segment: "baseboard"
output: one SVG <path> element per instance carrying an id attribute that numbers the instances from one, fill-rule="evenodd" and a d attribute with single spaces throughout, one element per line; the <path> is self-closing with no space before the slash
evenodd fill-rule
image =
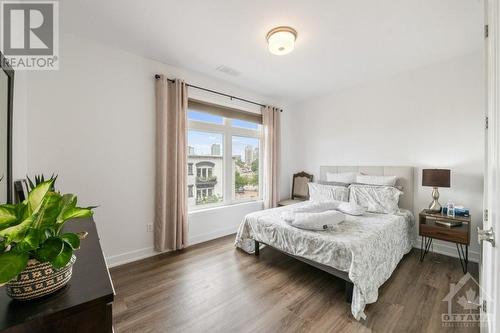
<path id="1" fill-rule="evenodd" d="M 221 229 L 208 233 L 203 234 L 194 236 L 189 238 L 188 242 L 189 246 L 208 241 L 235 233 L 237 230 L 238 226 L 231 226 L 233 227 L 228 227 Z"/>
<path id="2" fill-rule="evenodd" d="M 111 268 L 132 262 L 150 257 L 156 255 L 160 254 L 160 252 L 155 251 L 153 247 L 149 247 L 115 255 L 106 257 L 107 266 Z M 189 238 L 188 243 L 189 245 L 193 245 L 204 242 L 208 241 L 235 233 L 237 227 L 234 226 L 216 230 L 212 232 L 194 236 Z"/>
<path id="3" fill-rule="evenodd" d="M 159 252 L 155 251 L 153 247 L 147 247 L 149 248 L 144 248 L 120 254 L 106 257 L 106 260 L 108 267 L 113 267 L 139 260 L 159 254 Z"/>
<path id="4" fill-rule="evenodd" d="M 458 258 L 458 254 L 457 250 L 456 245 L 451 245 L 448 243 L 441 242 L 437 240 L 433 240 L 432 246 L 428 251 L 437 253 L 445 255 Z M 472 262 L 479 263 L 480 255 L 478 251 L 472 250 L 469 246 L 469 261 Z M 420 240 L 414 240 L 414 248 L 421 249 L 421 244 Z"/>

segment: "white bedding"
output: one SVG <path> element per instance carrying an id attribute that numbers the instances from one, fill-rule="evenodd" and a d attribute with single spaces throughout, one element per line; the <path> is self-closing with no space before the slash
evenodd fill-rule
<path id="1" fill-rule="evenodd" d="M 306 207 L 312 203 L 307 202 L 255 212 L 247 215 L 239 228 L 235 242 L 236 246 L 249 253 L 254 253 L 254 240 L 268 244 L 287 253 L 302 257 L 347 272 L 354 285 L 351 309 L 353 315 L 357 320 L 366 318 L 364 311 L 365 305 L 376 301 L 378 297 L 378 289 L 390 276 L 403 256 L 411 250 L 412 245 L 414 217 L 408 210 L 401 210 L 396 214 L 381 214 L 367 213 L 362 216 L 346 216 L 346 220 L 329 231 L 311 231 L 295 228 L 280 218 L 281 214 L 288 210 Z"/>

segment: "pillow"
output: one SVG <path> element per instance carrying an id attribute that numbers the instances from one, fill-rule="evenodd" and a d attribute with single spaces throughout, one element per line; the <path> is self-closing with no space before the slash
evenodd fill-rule
<path id="1" fill-rule="evenodd" d="M 305 212 L 321 212 L 329 210 L 333 210 L 337 209 L 337 208 L 341 202 L 336 200 L 331 200 L 327 201 L 306 201 L 305 204 L 301 205 L 293 205 L 299 207 L 291 207 L 290 211 L 294 213 Z"/>
<path id="2" fill-rule="evenodd" d="M 335 173 L 327 172 L 326 175 L 326 181 L 331 182 L 337 182 L 350 184 L 356 181 L 356 177 L 357 173 L 353 172 Z"/>
<path id="3" fill-rule="evenodd" d="M 346 183 L 333 181 L 324 181 L 320 180 L 319 179 L 318 184 L 327 185 L 340 186 L 347 187 L 351 184 L 350 183 Z"/>
<path id="4" fill-rule="evenodd" d="M 399 208 L 398 204 L 399 200 L 399 196 L 404 193 L 397 188 L 389 186 L 357 185 L 351 185 L 349 188 L 350 192 L 349 201 L 357 204 L 367 209 L 367 212 L 391 214 L 398 212 Z"/>
<path id="5" fill-rule="evenodd" d="M 366 208 L 363 207 L 353 202 L 341 202 L 336 209 L 341 212 L 350 215 L 358 216 L 362 215 L 366 212 Z"/>
<path id="6" fill-rule="evenodd" d="M 323 202 L 326 201 L 348 201 L 349 195 L 349 188 L 344 186 L 326 185 L 315 183 L 308 183 L 309 189 L 309 196 L 311 201 Z"/>
<path id="7" fill-rule="evenodd" d="M 356 178 L 356 183 L 375 185 L 395 186 L 396 181 L 397 177 L 395 176 L 382 176 L 362 175 L 357 175 Z"/>

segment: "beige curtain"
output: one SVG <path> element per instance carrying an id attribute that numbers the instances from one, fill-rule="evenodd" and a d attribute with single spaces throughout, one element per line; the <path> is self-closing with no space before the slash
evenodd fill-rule
<path id="1" fill-rule="evenodd" d="M 264 179 L 263 189 L 264 209 L 276 207 L 279 200 L 279 186 L 280 152 L 280 114 L 281 110 L 278 108 L 267 106 L 262 108 L 264 139 L 264 165 L 263 163 Z"/>
<path id="2" fill-rule="evenodd" d="M 186 160 L 187 105 L 188 101 L 186 84 L 182 80 L 169 81 L 164 75 L 160 75 L 155 81 L 156 105 L 156 178 L 154 240 L 155 250 L 159 251 L 176 250 L 185 248 L 187 240 L 187 212 L 186 199 L 187 178 L 186 171 L 187 167 Z"/>

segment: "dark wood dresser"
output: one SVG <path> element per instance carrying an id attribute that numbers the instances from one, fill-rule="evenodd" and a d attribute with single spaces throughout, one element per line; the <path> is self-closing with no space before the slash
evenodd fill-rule
<path id="1" fill-rule="evenodd" d="M 76 253 L 77 259 L 74 265 L 72 277 L 68 285 L 52 294 L 41 298 L 29 301 L 15 301 L 8 297 L 4 287 L 0 287 L 0 332 L 5 333 L 19 332 L 40 333 L 48 333 L 69 332 L 73 333 L 86 332 L 96 333 L 101 332 L 112 332 L 112 304 L 114 297 L 113 285 L 103 256 L 95 224 L 92 219 L 81 219 L 67 222 L 64 229 L 72 232 L 85 231 L 89 232 L 87 238 L 81 242 L 81 248 Z"/>

